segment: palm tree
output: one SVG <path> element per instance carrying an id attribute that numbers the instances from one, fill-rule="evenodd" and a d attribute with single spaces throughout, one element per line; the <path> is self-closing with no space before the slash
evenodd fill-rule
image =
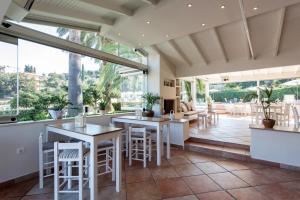
<path id="1" fill-rule="evenodd" d="M 69 68 L 68 89 L 68 99 L 71 104 L 68 107 L 68 114 L 71 116 L 76 116 L 81 111 L 77 108 L 82 108 L 83 104 L 82 89 L 82 82 L 80 77 L 81 75 L 81 55 L 70 52 L 69 55 Z M 81 35 L 79 30 L 68 29 L 64 28 L 59 28 L 58 27 L 57 32 L 61 38 L 62 37 L 66 35 L 67 37 L 66 39 L 72 42 L 78 43 L 82 42 L 80 40 L 80 35 Z"/>
<path id="2" fill-rule="evenodd" d="M 56 30 L 60 37 L 66 37 L 67 40 L 77 43 L 82 44 L 85 46 L 99 50 L 105 49 L 105 52 L 112 53 L 116 53 L 118 50 L 118 44 L 111 40 L 100 36 L 99 33 L 90 32 L 74 30 L 60 27 Z M 73 108 L 82 108 L 83 103 L 82 90 L 82 79 L 80 78 L 81 72 L 81 56 L 73 53 L 69 53 L 69 77 L 68 81 L 69 89 L 68 93 L 69 101 L 73 105 L 69 107 L 69 115 L 73 116 L 78 114 L 79 110 Z M 99 63 L 101 69 L 100 74 L 99 80 L 97 85 L 98 89 L 102 92 L 102 101 L 108 102 L 106 103 L 111 105 L 111 99 L 119 96 L 120 88 L 122 77 L 118 74 L 116 70 L 117 66 L 113 64 L 109 63 L 105 63 L 100 60 L 95 60 L 95 62 Z"/>
<path id="3" fill-rule="evenodd" d="M 68 99 L 71 104 L 68 107 L 68 112 L 70 116 L 76 116 L 81 111 L 83 104 L 82 88 L 81 69 L 81 55 L 69 52 L 69 67 L 68 90 Z M 100 37 L 98 33 L 95 33 L 70 29 L 61 27 L 56 30 L 60 37 L 64 37 L 65 36 L 67 40 L 77 43 L 82 44 L 91 48 L 101 49 L 103 40 L 102 42 L 103 37 Z"/>

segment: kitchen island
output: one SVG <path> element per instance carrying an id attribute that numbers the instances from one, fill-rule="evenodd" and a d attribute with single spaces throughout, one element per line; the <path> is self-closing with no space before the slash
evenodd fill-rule
<path id="1" fill-rule="evenodd" d="M 251 124 L 249 127 L 251 130 L 251 142 L 250 153 L 252 158 L 262 160 L 278 163 L 291 166 L 300 167 L 300 129 L 296 128 L 275 126 L 273 129 L 264 128 L 262 125 L 255 125 Z"/>

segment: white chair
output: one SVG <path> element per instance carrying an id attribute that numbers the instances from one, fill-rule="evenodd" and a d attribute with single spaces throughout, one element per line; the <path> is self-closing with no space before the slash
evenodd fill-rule
<path id="1" fill-rule="evenodd" d="M 129 166 L 133 165 L 132 164 L 132 160 L 134 160 L 143 161 L 143 165 L 145 169 L 147 165 L 147 158 L 150 162 L 151 160 L 151 156 L 152 146 L 151 148 L 152 143 L 151 138 L 151 134 L 150 134 L 146 132 L 146 128 L 132 128 L 130 125 L 129 130 Z"/>
<path id="2" fill-rule="evenodd" d="M 107 140 L 99 143 L 97 148 L 98 156 L 98 176 L 110 173 L 111 173 L 114 175 L 115 166 L 114 168 L 114 160 L 113 160 L 115 156 L 114 157 L 115 153 L 114 144 L 111 140 Z"/>
<path id="3" fill-rule="evenodd" d="M 83 189 L 84 185 L 88 182 L 89 178 L 84 176 L 84 174 L 88 174 L 88 163 L 85 163 L 86 166 L 84 168 L 84 158 L 89 155 L 89 150 L 83 148 L 83 142 L 73 143 L 61 143 L 55 142 L 54 145 L 54 199 L 57 200 L 59 199 L 59 194 L 66 193 L 70 194 L 71 193 L 78 193 L 79 200 L 83 200 Z M 75 180 L 79 181 L 78 182 L 78 190 L 71 188 L 75 185 L 71 182 Z M 76 175 L 74 172 L 73 172 L 73 168 L 78 168 Z M 59 168 L 61 162 L 63 164 L 62 170 Z M 67 189 L 65 189 L 66 183 L 67 185 Z M 88 180 L 85 182 L 84 184 L 84 180 Z"/>
<path id="4" fill-rule="evenodd" d="M 291 104 L 286 103 L 284 106 L 284 108 L 283 112 L 276 113 L 276 118 L 279 124 L 285 126 L 285 125 L 289 126 L 290 114 L 290 110 Z"/>
<path id="5" fill-rule="evenodd" d="M 251 123 L 253 124 L 255 118 L 255 123 L 258 124 L 259 124 L 259 120 L 262 119 L 263 119 L 263 115 L 262 111 L 259 110 L 257 104 L 255 103 L 250 103 L 251 117 Z"/>
<path id="6" fill-rule="evenodd" d="M 129 142 L 128 131 L 125 127 L 123 132 L 122 130 L 121 136 L 122 134 L 122 152 L 125 152 L 126 153 L 126 157 L 128 157 L 129 153 L 128 155 L 129 147 L 128 148 Z M 113 127 L 122 128 L 112 123 L 108 124 Z"/>
<path id="7" fill-rule="evenodd" d="M 60 135 L 53 133 L 47 133 L 41 132 L 39 138 L 39 186 L 41 190 L 44 186 L 44 180 L 45 178 L 53 176 L 54 158 L 53 154 L 54 150 L 54 142 L 57 141 L 63 142 L 64 141 L 68 141 L 69 139 L 68 137 Z"/>
<path id="8" fill-rule="evenodd" d="M 292 109 L 293 111 L 294 123 L 294 127 L 297 128 L 299 128 L 300 123 L 299 118 L 299 114 L 297 109 L 294 105 Z"/>

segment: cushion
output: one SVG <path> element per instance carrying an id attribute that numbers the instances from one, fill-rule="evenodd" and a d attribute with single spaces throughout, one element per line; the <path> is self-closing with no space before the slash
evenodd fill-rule
<path id="1" fill-rule="evenodd" d="M 106 140 L 108 141 L 103 141 L 99 142 L 97 147 L 100 149 L 101 148 L 113 147 L 113 142 L 110 140 Z"/>
<path id="2" fill-rule="evenodd" d="M 184 112 L 184 116 L 187 116 L 196 115 L 200 112 L 196 111 L 189 111 L 185 113 Z"/>
<path id="3" fill-rule="evenodd" d="M 52 142 L 46 142 L 42 144 L 43 150 L 44 151 L 49 150 L 53 150 L 54 148 L 54 143 Z"/>
<path id="4" fill-rule="evenodd" d="M 182 112 L 188 112 L 188 108 L 186 106 L 182 101 L 180 104 Z"/>
<path id="5" fill-rule="evenodd" d="M 192 109 L 192 107 L 190 103 L 188 102 L 189 103 L 185 103 L 188 110 L 189 111 L 193 110 Z"/>

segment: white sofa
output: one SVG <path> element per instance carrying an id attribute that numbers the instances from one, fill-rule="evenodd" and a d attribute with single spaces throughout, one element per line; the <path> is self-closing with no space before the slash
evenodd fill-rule
<path id="1" fill-rule="evenodd" d="M 186 119 L 190 121 L 194 120 L 198 120 L 198 115 L 199 111 L 197 111 L 195 106 L 194 106 L 193 102 L 185 103 L 187 102 L 181 102 L 181 104 L 180 105 L 184 120 L 185 119 Z"/>

